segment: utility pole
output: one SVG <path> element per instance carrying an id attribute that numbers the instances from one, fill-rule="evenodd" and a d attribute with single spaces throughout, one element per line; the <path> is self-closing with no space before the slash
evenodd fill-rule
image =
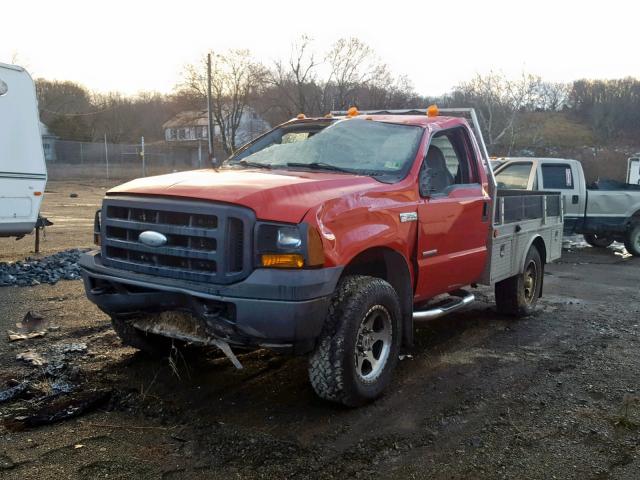
<path id="1" fill-rule="evenodd" d="M 141 153 L 140 153 L 142 160 L 142 173 L 143 177 L 146 176 L 146 172 L 145 153 L 145 147 L 144 136 L 142 136 L 141 139 Z"/>
<path id="2" fill-rule="evenodd" d="M 208 123 L 208 147 L 209 161 L 214 167 L 218 167 L 217 162 L 215 162 L 213 141 L 214 131 L 212 112 L 211 103 L 211 91 L 212 87 L 211 68 L 211 53 L 207 53 L 207 101 Z"/>
<path id="3" fill-rule="evenodd" d="M 106 169 L 106 173 L 107 181 L 109 178 L 109 162 L 108 155 L 107 136 L 105 131 L 104 136 L 104 141 L 105 155 Z"/>

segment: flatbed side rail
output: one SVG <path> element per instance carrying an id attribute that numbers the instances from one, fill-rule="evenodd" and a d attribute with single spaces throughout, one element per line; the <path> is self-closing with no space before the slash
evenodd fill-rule
<path id="1" fill-rule="evenodd" d="M 499 190 L 497 194 L 497 199 L 494 220 L 494 225 L 503 225 L 528 220 L 541 219 L 545 225 L 548 217 L 562 217 L 562 200 L 560 192 L 548 192 L 513 190 Z"/>

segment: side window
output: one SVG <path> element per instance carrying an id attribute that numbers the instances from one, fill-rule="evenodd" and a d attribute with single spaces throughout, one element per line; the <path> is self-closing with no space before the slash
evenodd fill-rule
<path id="1" fill-rule="evenodd" d="M 459 128 L 439 133 L 432 138 L 420 171 L 419 181 L 420 192 L 422 196 L 434 195 L 447 193 L 447 189 L 453 185 L 468 184 L 473 182 L 473 173 L 471 168 L 468 154 L 469 150 L 464 129 Z"/>
<path id="2" fill-rule="evenodd" d="M 499 188 L 506 189 L 527 189 L 532 167 L 532 163 L 528 162 L 523 163 L 517 163 L 508 165 L 496 174 L 496 180 Z"/>
<path id="3" fill-rule="evenodd" d="M 309 138 L 311 132 L 290 132 L 283 135 L 281 140 L 281 144 L 286 144 L 300 142 L 305 140 Z"/>
<path id="4" fill-rule="evenodd" d="M 542 176 L 543 184 L 545 189 L 573 189 L 574 185 L 571 167 L 566 164 L 547 164 L 542 166 Z"/>

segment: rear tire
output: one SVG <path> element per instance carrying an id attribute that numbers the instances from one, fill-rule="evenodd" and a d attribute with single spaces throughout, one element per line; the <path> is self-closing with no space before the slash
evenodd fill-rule
<path id="1" fill-rule="evenodd" d="M 600 248 L 606 248 L 613 243 L 614 239 L 605 236 L 594 234 L 583 234 L 584 238 L 587 243 L 593 247 Z"/>
<path id="2" fill-rule="evenodd" d="M 317 395 L 326 400 L 341 403 L 347 406 L 358 406 L 378 398 L 390 382 L 398 359 L 401 311 L 398 294 L 390 284 L 381 279 L 368 276 L 355 275 L 346 277 L 340 282 L 331 302 L 322 332 L 315 349 L 309 359 L 309 375 L 310 381 Z"/>
<path id="3" fill-rule="evenodd" d="M 130 319 L 115 317 L 111 317 L 112 325 L 115 331 L 125 345 L 135 348 L 151 356 L 158 357 L 168 357 L 174 347 L 174 342 L 170 338 L 150 333 L 145 332 L 136 328 L 131 324 Z"/>
<path id="4" fill-rule="evenodd" d="M 520 317 L 530 315 L 534 311 L 536 304 L 541 292 L 544 269 L 539 252 L 535 246 L 532 246 L 529 251 L 525 260 L 525 265 L 524 272 L 496 283 L 495 288 L 496 305 L 498 313 Z"/>
<path id="5" fill-rule="evenodd" d="M 634 256 L 640 256 L 640 224 L 632 226 L 625 236 L 624 243 L 625 247 L 630 254 Z"/>

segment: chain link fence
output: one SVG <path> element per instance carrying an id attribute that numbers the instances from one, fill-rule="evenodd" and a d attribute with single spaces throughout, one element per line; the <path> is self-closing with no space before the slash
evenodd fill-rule
<path id="1" fill-rule="evenodd" d="M 162 142 L 144 144 L 144 156 L 142 144 L 120 144 L 104 142 L 84 142 L 57 140 L 45 152 L 49 178 L 53 180 L 85 179 L 124 180 L 208 166 L 208 147 L 206 142 L 191 142 L 187 145 L 172 145 Z"/>
<path id="2" fill-rule="evenodd" d="M 49 178 L 53 180 L 93 179 L 98 180 L 127 180 L 140 177 L 208 167 L 208 147 L 205 141 L 197 141 L 176 145 L 160 142 L 145 145 L 143 157 L 141 144 L 121 144 L 98 142 L 57 141 L 49 149 L 45 148 Z M 496 146 L 488 152 L 496 156 L 510 155 L 514 156 L 567 158 L 579 160 L 583 165 L 587 181 L 591 182 L 600 178 L 607 178 L 622 181 L 626 181 L 627 159 L 637 149 L 606 147 L 593 147 L 567 148 L 534 146 L 530 147 L 506 148 Z M 218 157 L 222 150 L 220 146 L 216 146 L 216 152 Z"/>

